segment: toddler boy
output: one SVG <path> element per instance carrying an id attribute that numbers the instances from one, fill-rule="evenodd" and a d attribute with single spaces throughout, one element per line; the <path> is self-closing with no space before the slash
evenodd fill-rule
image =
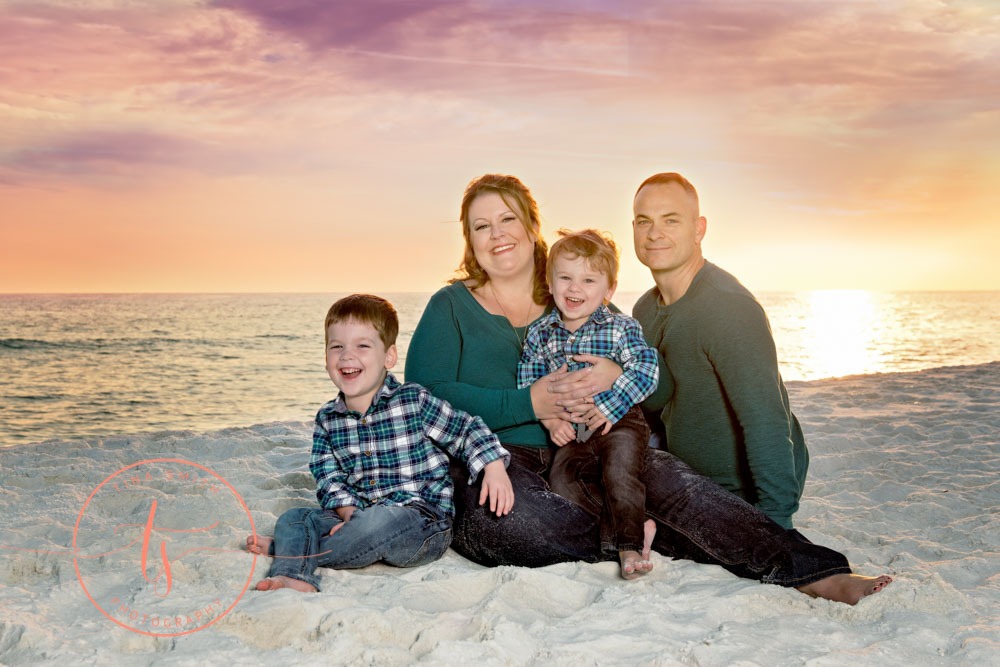
<path id="1" fill-rule="evenodd" d="M 498 516 L 508 514 L 515 498 L 505 467 L 511 457 L 480 419 L 456 409 L 415 383 L 400 384 L 389 371 L 397 361 L 398 316 L 392 305 L 381 297 L 359 294 L 335 302 L 326 315 L 326 368 L 340 395 L 320 408 L 316 418 L 310 468 L 316 480 L 320 507 L 288 509 L 277 521 L 273 539 L 247 537 L 250 552 L 275 556 L 267 578 L 256 584 L 259 591 L 287 587 L 306 592 L 319 590 L 320 579 L 315 572 L 316 567 L 360 568 L 378 561 L 409 568 L 436 560 L 449 548 L 454 507 L 447 452 L 467 462 L 470 484 L 483 472 L 480 505 L 489 499 L 490 507 Z"/>
<path id="2" fill-rule="evenodd" d="M 541 420 L 558 448 L 553 457 L 549 481 L 553 490 L 600 517 L 601 549 L 618 554 L 624 579 L 633 579 L 652 570 L 649 552 L 656 526 L 651 520 L 645 521 L 645 488 L 640 480 L 650 433 L 638 404 L 655 390 L 659 380 L 656 353 L 646 343 L 639 325 L 633 318 L 612 311 L 607 306 L 617 286 L 618 251 L 612 239 L 590 229 L 577 232 L 559 231 L 561 238 L 553 244 L 548 258 L 547 277 L 556 308 L 529 328 L 518 370 L 518 387 L 524 387 L 567 364 L 570 371 L 586 365 L 573 360 L 574 355 L 588 354 L 609 358 L 622 366 L 623 372 L 611 389 L 594 396 L 593 416 L 585 426 L 554 418 Z M 588 490 L 587 480 L 599 479 L 604 489 L 604 503 Z"/>

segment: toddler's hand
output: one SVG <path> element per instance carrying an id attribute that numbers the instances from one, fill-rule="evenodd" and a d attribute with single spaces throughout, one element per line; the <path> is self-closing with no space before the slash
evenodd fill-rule
<path id="1" fill-rule="evenodd" d="M 599 435 L 606 435 L 613 425 L 601 411 L 595 406 L 584 415 L 586 425 L 588 429 L 595 431 L 603 426 L 603 429 Z"/>
<path id="2" fill-rule="evenodd" d="M 576 439 L 576 432 L 573 423 L 559 419 L 542 419 L 541 422 L 548 431 L 553 442 L 558 446 L 562 447 Z"/>
<path id="3" fill-rule="evenodd" d="M 503 460 L 499 459 L 486 465 L 483 471 L 482 489 L 479 500 L 479 505 L 484 505 L 488 497 L 490 502 L 489 507 L 491 512 L 495 512 L 498 517 L 509 513 L 514 503 L 514 494 L 511 482 L 505 468 Z"/>

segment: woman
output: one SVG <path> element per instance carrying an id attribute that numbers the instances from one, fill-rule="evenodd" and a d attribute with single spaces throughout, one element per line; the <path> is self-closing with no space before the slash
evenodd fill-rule
<path id="1" fill-rule="evenodd" d="M 512 513 L 499 518 L 477 504 L 478 495 L 459 466 L 451 469 L 456 482 L 456 516 L 453 547 L 463 555 L 485 565 L 541 566 L 571 560 L 602 561 L 596 519 L 577 505 L 549 491 L 544 478 L 550 459 L 546 432 L 538 420 L 544 418 L 574 419 L 568 410 L 585 411 L 591 407 L 585 399 L 609 388 L 622 370 L 607 358 L 579 357 L 594 366 L 571 374 L 555 372 L 526 389 L 516 390 L 516 370 L 527 326 L 552 308 L 545 280 L 546 244 L 541 235 L 537 205 L 526 187 L 516 177 L 490 174 L 471 181 L 465 192 L 460 210 L 465 249 L 460 271 L 465 274 L 432 296 L 410 343 L 405 371 L 406 380 L 418 382 L 457 407 L 482 417 L 513 456 L 508 472 L 517 498 Z M 786 531 L 752 506 L 703 477 L 667 452 L 649 450 L 643 479 L 647 494 L 647 514 L 658 526 L 652 547 L 665 555 L 720 565 L 740 576 L 797 588 L 809 594 L 854 604 L 864 596 L 881 590 L 891 579 L 853 576 L 843 555 L 800 539 L 794 531 Z"/>

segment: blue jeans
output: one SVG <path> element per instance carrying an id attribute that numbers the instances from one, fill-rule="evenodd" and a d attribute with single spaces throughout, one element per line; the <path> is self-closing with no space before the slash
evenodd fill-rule
<path id="1" fill-rule="evenodd" d="M 316 568 L 322 566 L 340 569 L 360 568 L 381 561 L 400 567 L 413 567 L 434 561 L 444 554 L 452 540 L 451 519 L 424 503 L 418 502 L 407 505 L 376 505 L 355 511 L 348 522 L 333 535 L 329 534 L 334 526 L 342 522 L 335 511 L 318 508 L 293 508 L 282 514 L 277 521 L 270 551 L 274 558 L 268 576 L 287 576 L 310 584 L 319 590 L 320 579 L 315 573 Z"/>
<path id="2" fill-rule="evenodd" d="M 846 558 L 837 551 L 801 540 L 796 531 L 786 530 L 748 503 L 699 474 L 668 452 L 647 449 L 642 478 L 646 488 L 646 517 L 655 520 L 657 531 L 652 547 L 663 555 L 719 565 L 739 576 L 790 587 L 808 584 L 832 575 L 851 571 Z M 498 518 L 478 505 L 478 487 L 468 487 L 464 465 L 452 463 L 451 472 L 456 484 L 456 512 L 453 548 L 468 558 L 485 565 L 517 565 L 533 567 L 568 561 L 596 562 L 615 558 L 601 550 L 598 524 L 594 517 L 602 509 L 592 504 L 601 498 L 599 469 L 577 470 L 581 480 L 596 485 L 592 492 L 577 494 L 571 501 L 552 492 L 543 478 L 551 463 L 551 450 L 504 444 L 513 456 L 508 470 L 517 500 L 508 516 Z M 589 513 L 580 506 L 592 506 Z"/>

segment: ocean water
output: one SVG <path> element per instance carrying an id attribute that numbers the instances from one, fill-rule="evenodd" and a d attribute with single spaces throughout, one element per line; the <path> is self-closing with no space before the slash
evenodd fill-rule
<path id="1" fill-rule="evenodd" d="M 337 393 L 324 370 L 322 318 L 337 294 L 102 294 L 98 295 L 0 295 L 0 446 L 54 439 L 97 439 L 114 435 L 173 430 L 198 431 L 276 421 L 311 421 L 318 407 Z M 921 370 L 940 366 L 978 364 L 1000 360 L 1000 292 L 926 293 L 885 293 L 858 291 L 759 293 L 773 329 L 784 379 L 807 380 L 833 376 Z M 401 323 L 397 372 L 401 378 L 411 334 L 431 294 L 385 294 L 398 307 Z M 615 303 L 628 313 L 639 293 L 619 293 Z"/>

